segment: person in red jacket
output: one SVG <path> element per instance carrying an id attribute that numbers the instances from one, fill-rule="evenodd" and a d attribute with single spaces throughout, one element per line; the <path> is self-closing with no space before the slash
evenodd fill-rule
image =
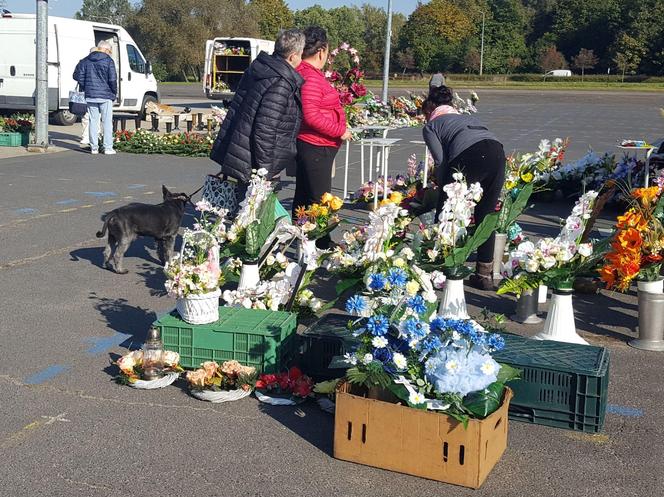
<path id="1" fill-rule="evenodd" d="M 341 105 L 338 92 L 326 79 L 323 70 L 327 62 L 329 49 L 327 35 L 324 29 L 317 27 L 310 27 L 304 30 L 305 44 L 301 63 L 297 70 L 304 80 L 301 93 L 303 120 L 297 139 L 296 178 L 296 187 L 293 202 L 293 215 L 298 207 L 307 206 L 320 201 L 323 194 L 331 191 L 332 169 L 335 157 L 343 140 L 349 140 L 351 135 L 347 128 L 344 109 Z M 317 241 L 318 248 L 328 248 L 331 238 L 327 237 Z"/>

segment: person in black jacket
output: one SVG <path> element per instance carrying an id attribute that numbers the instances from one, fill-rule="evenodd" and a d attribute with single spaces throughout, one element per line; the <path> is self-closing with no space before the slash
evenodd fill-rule
<path id="1" fill-rule="evenodd" d="M 98 143 L 100 116 L 103 123 L 104 155 L 116 154 L 113 148 L 113 134 L 112 125 L 113 103 L 116 99 L 117 91 L 117 75 L 114 61 L 110 55 L 113 51 L 110 43 L 106 41 L 100 41 L 97 46 L 97 50 L 91 53 L 77 64 L 72 78 L 78 82 L 80 90 L 84 91 L 89 115 L 89 141 L 92 154 L 98 154 Z"/>
<path id="2" fill-rule="evenodd" d="M 302 118 L 300 91 L 304 79 L 294 70 L 300 63 L 305 41 L 304 35 L 300 30 L 290 29 L 280 33 L 275 43 L 274 53 L 270 55 L 262 51 L 243 75 L 211 151 L 211 159 L 220 164 L 222 174 L 235 179 L 242 185 L 248 184 L 252 170 L 264 169 L 268 171 L 267 178 L 272 178 L 285 168 L 294 169 L 296 150 L 296 138 Z"/>

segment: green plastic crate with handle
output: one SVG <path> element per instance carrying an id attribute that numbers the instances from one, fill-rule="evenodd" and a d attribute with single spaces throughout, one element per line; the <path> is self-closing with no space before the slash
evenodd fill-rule
<path id="1" fill-rule="evenodd" d="M 609 377 L 609 353 L 606 348 L 552 341 L 539 341 L 507 333 L 502 335 L 505 340 L 505 349 L 492 355 L 498 362 L 505 363 L 522 370 L 521 379 L 508 383 L 514 394 L 509 410 L 510 419 L 578 431 L 593 433 L 599 432 L 603 428 L 607 404 Z"/>
<path id="2" fill-rule="evenodd" d="M 297 347 L 296 335 L 297 321 L 296 314 L 288 312 L 226 307 L 221 306 L 219 310 L 219 321 L 204 325 L 194 325 L 184 322 L 175 310 L 155 321 L 154 326 L 160 330 L 165 349 L 180 353 L 181 365 L 185 368 L 198 368 L 202 362 L 214 360 L 219 363 L 230 360 L 236 360 L 244 365 L 256 367 L 259 372 L 268 373 L 276 373 L 286 368 Z"/>

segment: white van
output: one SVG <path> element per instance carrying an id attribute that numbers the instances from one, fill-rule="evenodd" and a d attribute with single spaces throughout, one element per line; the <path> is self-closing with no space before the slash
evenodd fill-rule
<path id="1" fill-rule="evenodd" d="M 544 77 L 569 77 L 573 76 L 571 70 L 564 69 L 561 69 L 557 70 L 553 70 L 549 71 L 544 74 Z"/>
<path id="2" fill-rule="evenodd" d="M 274 50 L 274 41 L 250 38 L 218 37 L 206 41 L 205 53 L 204 76 L 203 81 L 205 94 L 208 98 L 228 100 L 232 98 L 244 72 L 258 55 L 262 51 L 272 54 Z"/>
<path id="3" fill-rule="evenodd" d="M 103 40 L 109 41 L 113 47 L 113 56 L 118 76 L 118 98 L 115 103 L 114 110 L 126 112 L 143 112 L 148 101 L 158 102 L 157 82 L 152 73 L 150 65 L 145 59 L 129 34 L 121 26 L 59 17 L 48 17 L 48 77 L 49 109 L 54 122 L 63 125 L 72 125 L 78 117 L 68 112 L 69 91 L 76 89 L 76 83 L 72 77 L 77 63 L 89 54 L 90 49 Z M 35 109 L 36 37 L 36 20 L 34 14 L 6 14 L 0 18 L 0 93 L 0 109 L 17 110 L 31 110 Z"/>

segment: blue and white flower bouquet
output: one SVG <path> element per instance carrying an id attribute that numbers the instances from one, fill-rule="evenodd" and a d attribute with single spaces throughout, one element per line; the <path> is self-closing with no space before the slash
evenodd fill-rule
<path id="1" fill-rule="evenodd" d="M 509 366 L 498 364 L 490 354 L 505 347 L 501 335 L 486 332 L 471 320 L 453 320 L 436 316 L 424 292 L 408 290 L 404 273 L 389 270 L 385 273 L 372 273 L 367 276 L 367 293 L 353 295 L 346 303 L 346 311 L 359 318 L 349 324 L 361 343 L 353 353 L 346 354 L 345 360 L 351 366 L 346 375 L 349 383 L 363 386 L 371 390 L 376 387 L 388 390 L 400 400 L 414 408 L 439 410 L 465 423 L 471 418 L 484 418 L 496 410 L 502 403 L 504 383 L 517 377 L 518 372 Z"/>

